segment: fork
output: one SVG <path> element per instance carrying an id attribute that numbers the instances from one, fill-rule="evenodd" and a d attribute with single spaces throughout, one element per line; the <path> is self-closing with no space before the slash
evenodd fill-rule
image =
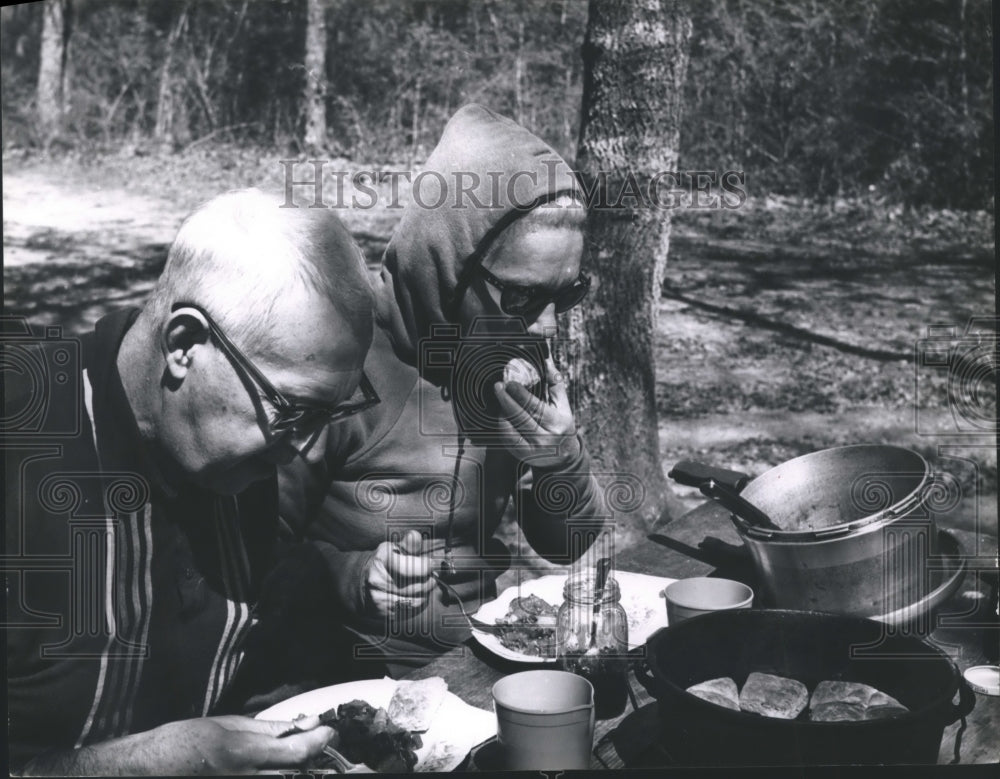
<path id="1" fill-rule="evenodd" d="M 446 590 L 455 601 L 471 628 L 483 632 L 492 633 L 497 634 L 510 627 L 487 623 L 474 617 L 468 613 L 461 598 L 456 591 L 449 583 L 445 581 L 437 571 L 432 570 L 431 574 L 442 588 Z"/>
<path id="2" fill-rule="evenodd" d="M 334 748 L 328 745 L 323 748 L 323 754 L 331 758 L 334 762 L 334 768 L 337 772 L 342 774 L 355 773 L 374 773 L 373 769 L 363 763 L 357 764 L 351 762 Z"/>
<path id="3" fill-rule="evenodd" d="M 322 753 L 333 760 L 334 764 L 333 768 L 338 773 L 374 773 L 373 769 L 364 764 L 354 764 L 328 743 L 322 748 Z M 292 727 L 277 736 L 280 738 L 311 729 L 316 724 L 309 721 L 316 718 L 301 714 L 292 720 Z"/>

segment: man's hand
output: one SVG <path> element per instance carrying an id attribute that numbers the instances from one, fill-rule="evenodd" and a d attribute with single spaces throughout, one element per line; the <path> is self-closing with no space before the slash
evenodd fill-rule
<path id="1" fill-rule="evenodd" d="M 517 382 L 497 382 L 494 387 L 503 415 L 499 422 L 505 445 L 520 460 L 530 460 L 530 464 L 546 467 L 559 467 L 573 462 L 580 455 L 580 447 L 576 435 L 575 421 L 569 403 L 564 380 L 549 356 L 545 364 L 545 381 L 548 386 L 549 402 L 541 400 Z"/>
<path id="2" fill-rule="evenodd" d="M 424 552 L 424 544 L 419 532 L 410 529 L 398 543 L 384 542 L 377 547 L 368 570 L 367 585 L 369 599 L 375 613 L 383 617 L 407 612 L 416 613 L 426 607 L 429 594 L 434 590 L 434 581 L 431 574 L 433 564 L 430 555 Z"/>
<path id="3" fill-rule="evenodd" d="M 318 725 L 318 718 L 295 722 L 261 721 L 239 716 L 223 716 L 172 722 L 144 732 L 74 750 L 44 754 L 24 767 L 24 775 L 184 775 L 246 773 L 262 770 L 300 767 L 317 757 L 333 735 L 333 729 Z"/>

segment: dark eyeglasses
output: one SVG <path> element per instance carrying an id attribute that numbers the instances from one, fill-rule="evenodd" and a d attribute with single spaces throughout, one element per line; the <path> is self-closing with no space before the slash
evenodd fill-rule
<path id="1" fill-rule="evenodd" d="M 573 283 L 554 292 L 538 286 L 525 286 L 503 281 L 481 266 L 477 269 L 486 281 L 500 291 L 500 308 L 506 315 L 521 316 L 542 310 L 552 302 L 555 306 L 555 312 L 562 313 L 579 304 L 588 293 L 591 283 L 590 277 L 581 272 Z"/>
<path id="2" fill-rule="evenodd" d="M 298 436 L 314 432 L 327 424 L 347 418 L 378 404 L 380 399 L 366 374 L 362 372 L 358 389 L 362 397 L 356 397 L 339 404 L 329 404 L 284 395 L 273 385 L 255 365 L 225 334 L 208 313 L 199 306 L 188 302 L 181 302 L 173 304 L 172 311 L 187 307 L 200 312 L 208 324 L 212 336 L 237 369 L 256 386 L 277 412 L 276 418 L 268 423 L 269 431 L 273 437 L 293 430 Z"/>

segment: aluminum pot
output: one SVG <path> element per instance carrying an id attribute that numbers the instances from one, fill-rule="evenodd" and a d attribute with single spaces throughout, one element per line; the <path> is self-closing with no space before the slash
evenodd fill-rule
<path id="1" fill-rule="evenodd" d="M 870 617 L 892 613 L 921 601 L 929 590 L 928 559 L 934 553 L 938 535 L 929 505 L 935 495 L 928 465 L 922 455 L 903 448 L 883 445 L 855 445 L 823 450 L 790 460 L 749 481 L 744 474 L 680 462 L 669 474 L 681 483 L 698 484 L 708 494 L 714 494 L 706 485 L 718 483 L 764 515 L 763 521 L 748 510 L 732 516 L 757 571 L 759 604 L 778 608 L 819 611 Z"/>
<path id="2" fill-rule="evenodd" d="M 936 764 L 945 728 L 972 711 L 977 698 L 946 654 L 925 639 L 900 634 L 873 620 L 830 614 L 754 609 L 711 613 L 659 631 L 647 640 L 645 657 L 636 664 L 636 676 L 658 703 L 660 745 L 681 765 Z M 799 680 L 812 692 L 821 680 L 839 680 L 865 683 L 894 697 L 909 709 L 909 713 L 878 720 L 842 722 L 812 722 L 802 716 L 793 720 L 776 719 L 720 707 L 686 692 L 688 687 L 710 679 L 730 677 L 740 688 L 753 670 Z M 954 748 L 957 757 L 960 746 L 958 731 Z"/>

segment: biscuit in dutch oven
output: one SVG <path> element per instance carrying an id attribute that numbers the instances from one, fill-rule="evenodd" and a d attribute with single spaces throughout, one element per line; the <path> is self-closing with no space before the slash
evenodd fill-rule
<path id="1" fill-rule="evenodd" d="M 765 673 L 753 672 L 748 677 L 740 693 L 739 701 L 741 710 L 769 717 L 785 719 L 795 719 L 806 707 L 809 700 L 808 691 L 804 684 L 796 680 Z"/>
<path id="2" fill-rule="evenodd" d="M 873 687 L 862 683 L 841 681 L 823 681 L 818 684 L 810 699 L 809 706 L 809 718 L 814 721 L 858 721 L 895 716 L 909 711 L 905 706 L 891 696 Z"/>
<path id="3" fill-rule="evenodd" d="M 710 680 L 688 687 L 686 691 L 711 703 L 734 710 L 740 710 L 739 694 L 737 686 L 734 680 L 728 677 L 724 677 Z"/>

